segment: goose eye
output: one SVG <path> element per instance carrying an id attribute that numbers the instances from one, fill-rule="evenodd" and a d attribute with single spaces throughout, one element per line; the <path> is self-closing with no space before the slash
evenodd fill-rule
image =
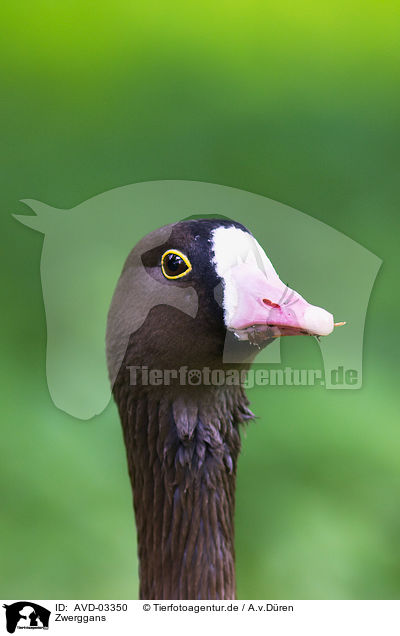
<path id="1" fill-rule="evenodd" d="M 169 250 L 164 253 L 161 259 L 161 265 L 162 271 L 165 277 L 169 279 L 176 279 L 184 276 L 189 273 L 192 269 L 191 263 L 188 258 L 184 254 L 177 250 Z"/>

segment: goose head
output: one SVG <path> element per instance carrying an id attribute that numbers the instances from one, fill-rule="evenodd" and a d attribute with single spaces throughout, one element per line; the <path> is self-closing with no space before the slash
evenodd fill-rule
<path id="1" fill-rule="evenodd" d="M 197 367 L 202 365 L 221 366 L 227 357 L 237 363 L 251 363 L 259 350 L 280 336 L 299 335 L 325 336 L 331 333 L 334 327 L 333 316 L 326 310 L 309 303 L 296 291 L 288 287 L 279 277 L 266 253 L 251 233 L 242 225 L 233 221 L 218 219 L 198 219 L 185 221 L 158 229 L 147 236 L 134 248 L 128 257 L 113 297 L 108 319 L 107 338 L 107 356 L 111 382 L 115 381 L 122 363 L 172 369 L 185 365 Z"/>
<path id="2" fill-rule="evenodd" d="M 133 492 L 138 538 L 141 599 L 235 599 L 234 534 L 235 479 L 240 445 L 240 423 L 253 418 L 242 385 L 210 386 L 205 380 L 199 385 L 182 384 L 180 374 L 162 376 L 157 384 L 145 382 L 147 371 L 177 371 L 181 368 L 218 370 L 229 367 L 226 354 L 246 370 L 260 348 L 284 335 L 329 335 L 334 326 L 332 314 L 312 304 L 282 282 L 265 252 L 245 227 L 232 221 L 217 219 L 185 220 L 157 230 L 140 241 L 128 256 L 116 288 L 109 311 L 106 342 L 109 374 L 122 425 Z M 131 369 L 139 369 L 139 376 L 132 382 Z"/>

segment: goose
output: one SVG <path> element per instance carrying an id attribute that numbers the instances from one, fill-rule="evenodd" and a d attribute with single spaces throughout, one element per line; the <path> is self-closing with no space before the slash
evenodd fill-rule
<path id="1" fill-rule="evenodd" d="M 149 600 L 184 599 L 236 599 L 234 533 L 235 488 L 241 425 L 254 418 L 243 387 L 243 379 L 259 350 L 281 336 L 300 335 L 327 336 L 335 327 L 332 313 L 311 304 L 281 281 L 267 255 L 247 228 L 231 219 L 206 217 L 189 219 L 157 229 L 142 239 L 128 255 L 112 299 L 108 315 L 106 337 L 107 362 L 113 396 L 119 411 L 126 451 L 136 522 L 139 566 L 140 598 Z"/>

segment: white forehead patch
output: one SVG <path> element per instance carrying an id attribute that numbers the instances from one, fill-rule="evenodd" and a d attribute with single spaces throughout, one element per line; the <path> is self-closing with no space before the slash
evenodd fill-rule
<path id="1" fill-rule="evenodd" d="M 234 226 L 228 227 L 221 226 L 212 231 L 212 236 L 214 257 L 213 261 L 218 275 L 222 278 L 229 269 L 241 263 L 251 264 L 263 271 L 268 279 L 278 276 L 271 262 L 260 245 L 252 235 Z"/>
<path id="2" fill-rule="evenodd" d="M 213 262 L 217 275 L 223 280 L 223 304 L 225 324 L 229 324 L 237 305 L 237 292 L 230 273 L 231 269 L 239 264 L 244 263 L 252 266 L 256 269 L 261 270 L 269 281 L 279 278 L 271 262 L 260 245 L 252 235 L 234 226 L 228 227 L 221 226 L 212 231 L 212 247 L 214 254 Z"/>

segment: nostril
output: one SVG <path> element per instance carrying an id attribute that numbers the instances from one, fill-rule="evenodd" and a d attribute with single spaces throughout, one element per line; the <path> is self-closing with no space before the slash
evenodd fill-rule
<path id="1" fill-rule="evenodd" d="M 267 306 L 274 308 L 276 308 L 280 309 L 280 305 L 271 301 L 271 300 L 264 298 L 263 301 L 263 303 Z"/>

